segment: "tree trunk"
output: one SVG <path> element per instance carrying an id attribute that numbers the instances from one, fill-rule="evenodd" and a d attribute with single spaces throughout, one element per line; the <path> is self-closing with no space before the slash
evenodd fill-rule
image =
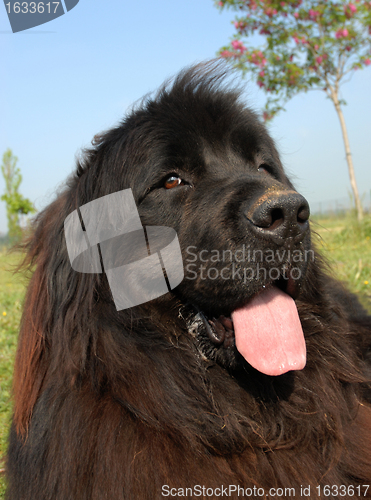
<path id="1" fill-rule="evenodd" d="M 347 131 L 344 117 L 342 111 L 341 106 L 338 99 L 337 92 L 333 92 L 331 96 L 335 106 L 339 119 L 341 127 L 345 149 L 347 163 L 351 186 L 353 192 L 358 221 L 361 221 L 363 218 L 363 210 L 359 195 L 358 189 L 355 176 L 354 169 Z"/>

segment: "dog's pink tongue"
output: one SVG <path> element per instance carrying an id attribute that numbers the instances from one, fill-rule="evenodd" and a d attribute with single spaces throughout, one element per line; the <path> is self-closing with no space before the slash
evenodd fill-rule
<path id="1" fill-rule="evenodd" d="M 306 345 L 295 302 L 291 297 L 277 288 L 273 287 L 261 293 L 245 306 L 236 310 L 232 313 L 235 335 L 236 348 L 249 364 L 262 373 L 273 376 L 282 374 L 291 370 L 300 370 L 304 368 L 306 363 Z"/>

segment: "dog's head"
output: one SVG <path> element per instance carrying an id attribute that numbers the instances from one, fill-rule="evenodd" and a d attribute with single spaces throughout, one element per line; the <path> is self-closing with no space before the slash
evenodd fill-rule
<path id="1" fill-rule="evenodd" d="M 119 126 L 96 139 L 96 149 L 91 153 L 88 169 L 81 169 L 79 176 L 87 175 L 95 179 L 94 197 L 128 187 L 132 189 L 142 224 L 146 226 L 167 226 L 175 229 L 181 247 L 185 277 L 172 293 L 185 307 L 189 330 L 198 340 L 205 356 L 233 367 L 242 359 L 240 354 L 262 372 L 276 374 L 304 366 L 305 346 L 293 299 L 299 295 L 305 278 L 308 262 L 311 258 L 308 203 L 294 188 L 284 172 L 277 150 L 265 127 L 253 112 L 241 102 L 241 91 L 228 87 L 225 73 L 212 63 L 183 71 L 172 84 L 165 85 L 154 98 L 148 98 Z M 277 358 L 271 367 L 265 367 L 271 351 L 280 350 L 283 343 L 287 353 L 273 354 Z"/>
<path id="2" fill-rule="evenodd" d="M 160 301 L 161 305 L 178 303 L 177 311 L 186 321 L 189 334 L 194 336 L 204 356 L 230 367 L 248 363 L 267 374 L 276 375 L 305 365 L 305 344 L 294 301 L 300 293 L 306 278 L 308 263 L 313 257 L 310 240 L 308 203 L 294 188 L 284 172 L 277 150 L 265 127 L 253 112 L 242 103 L 240 90 L 228 87 L 226 74 L 215 63 L 185 70 L 170 84 L 165 85 L 156 96 L 147 98 L 120 125 L 95 139 L 95 147 L 87 155 L 71 184 L 80 205 L 114 192 L 131 188 L 142 226 L 165 226 L 173 228 L 178 236 L 184 267 L 184 280 Z"/>

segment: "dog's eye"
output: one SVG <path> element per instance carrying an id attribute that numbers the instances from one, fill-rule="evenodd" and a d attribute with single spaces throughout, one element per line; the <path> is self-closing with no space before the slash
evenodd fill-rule
<path id="1" fill-rule="evenodd" d="M 259 166 L 258 171 L 259 172 L 261 172 L 265 174 L 269 174 L 270 172 L 270 167 L 264 164 L 263 164 Z"/>
<path id="2" fill-rule="evenodd" d="M 184 185 L 184 183 L 181 178 L 175 175 L 172 175 L 166 179 L 164 183 L 164 187 L 167 189 L 171 189 L 178 186 L 183 185 Z"/>

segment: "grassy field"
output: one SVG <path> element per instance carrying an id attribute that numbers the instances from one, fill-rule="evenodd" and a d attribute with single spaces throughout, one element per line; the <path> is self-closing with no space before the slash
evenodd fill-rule
<path id="1" fill-rule="evenodd" d="M 312 224 L 313 240 L 318 248 L 330 263 L 336 277 L 342 281 L 347 283 L 350 289 L 358 294 L 364 306 L 370 310 L 371 292 L 371 216 L 368 216 L 360 226 L 352 217 L 321 219 L 313 219 Z"/>
<path id="2" fill-rule="evenodd" d="M 313 238 L 320 251 L 330 260 L 336 276 L 349 284 L 350 289 L 358 293 L 363 303 L 369 308 L 371 303 L 371 218 L 370 215 L 360 227 L 351 217 L 320 219 L 312 220 Z M 10 270 L 20 260 L 20 255 L 14 254 L 7 255 L 4 250 L 0 250 L 0 471 L 3 467 L 3 459 L 5 452 L 12 405 L 11 400 L 11 384 L 12 372 L 18 327 L 21 313 L 21 308 L 24 292 L 24 280 L 17 276 L 13 276 Z M 5 481 L 3 476 L 0 472 L 0 500 L 4 497 Z"/>
<path id="3" fill-rule="evenodd" d="M 11 411 L 11 385 L 13 364 L 17 335 L 21 313 L 21 309 L 24 292 L 24 281 L 18 276 L 14 276 L 10 270 L 19 262 L 20 254 L 7 255 L 4 250 L 0 250 L 0 469 L 3 469 L 3 459 L 6 448 L 7 436 Z M 4 479 L 1 474 L 0 479 L 0 499 L 4 497 Z"/>

